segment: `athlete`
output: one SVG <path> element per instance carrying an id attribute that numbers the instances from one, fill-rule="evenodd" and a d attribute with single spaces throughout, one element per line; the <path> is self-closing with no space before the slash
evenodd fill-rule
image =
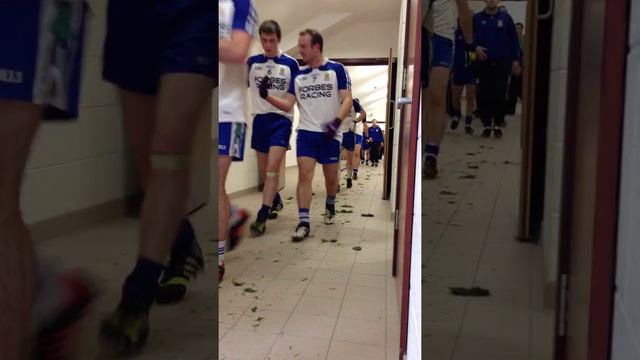
<path id="1" fill-rule="evenodd" d="M 258 31 L 264 52 L 253 56 L 248 59 L 249 78 L 249 86 L 251 95 L 253 122 L 251 145 L 256 151 L 260 176 L 264 185 L 262 203 L 255 222 L 250 225 L 251 236 L 259 236 L 265 234 L 267 219 L 276 219 L 283 206 L 283 202 L 278 191 L 278 175 L 287 150 L 292 131 L 293 111 L 285 112 L 275 107 L 260 97 L 259 90 L 260 83 L 265 76 L 269 77 L 272 85 L 268 92 L 276 97 L 283 97 L 288 91 L 289 85 L 299 70 L 298 62 L 293 58 L 283 53 L 278 47 L 281 40 L 281 27 L 275 20 L 267 20 L 261 24 Z"/>
<path id="2" fill-rule="evenodd" d="M 87 282 L 80 273 L 54 271 L 41 259 L 35 257 L 34 246 L 20 210 L 20 192 L 23 174 L 33 140 L 41 119 L 53 115 L 57 118 L 76 118 L 78 114 L 80 72 L 86 4 L 80 0 L 71 0 L 63 3 L 51 1 L 0 1 L 0 42 L 4 50 L 0 53 L 0 280 L 2 291 L 0 298 L 0 358 L 10 360 L 30 358 L 45 358 L 54 354 L 64 359 L 72 355 L 71 344 L 75 328 L 93 297 Z"/>
<path id="3" fill-rule="evenodd" d="M 230 222 L 231 218 L 229 197 L 226 191 L 226 181 L 229 169 L 232 161 L 242 161 L 244 157 L 244 151 L 247 121 L 245 115 L 246 105 L 247 73 L 247 57 L 252 39 L 256 36 L 257 16 L 252 0 L 219 0 L 219 51 L 220 59 L 219 70 L 220 78 L 219 101 L 219 112 L 218 117 L 219 127 L 218 168 L 218 239 L 219 281 L 223 280 L 225 270 L 224 257 L 225 248 L 234 249 L 240 236 L 230 237 Z"/>
<path id="4" fill-rule="evenodd" d="M 369 166 L 370 150 L 370 145 L 371 139 L 369 138 L 368 131 L 368 126 L 365 119 L 365 121 L 363 121 L 363 130 L 362 151 L 362 158 L 361 158 L 364 162 L 365 165 Z"/>
<path id="5" fill-rule="evenodd" d="M 476 88 L 476 79 L 466 55 L 466 43 L 462 30 L 459 26 L 455 33 L 455 49 L 453 70 L 452 83 L 452 99 L 454 111 L 451 124 L 451 130 L 457 129 L 460 120 L 464 117 L 465 121 L 465 133 L 470 134 L 474 133 L 471 125 L 475 108 Z M 466 111 L 464 116 L 461 111 L 461 102 L 462 94 L 466 89 Z"/>
<path id="6" fill-rule="evenodd" d="M 353 105 L 350 113 L 348 127 L 348 131 L 343 133 L 342 147 L 344 148 L 347 165 L 347 178 L 346 180 L 348 189 L 352 187 L 352 179 L 356 181 L 360 158 L 360 150 L 362 142 L 362 122 L 366 116 L 366 112 L 361 106 L 358 99 L 353 99 Z"/>
<path id="7" fill-rule="evenodd" d="M 426 122 L 426 154 L 424 169 L 424 177 L 428 179 L 435 179 L 438 173 L 437 160 L 439 154 L 440 146 L 445 131 L 447 116 L 447 92 L 454 55 L 454 35 L 456 27 L 456 14 L 459 14 L 461 25 L 466 43 L 465 47 L 469 52 L 474 49 L 471 21 L 471 12 L 467 0 L 431 0 L 423 25 L 423 70 L 422 74 L 423 100 L 422 115 Z"/>
<path id="8" fill-rule="evenodd" d="M 109 0 L 107 15 L 107 33 L 104 51 L 103 78 L 118 87 L 125 125 L 130 137 L 141 186 L 145 193 L 141 214 L 141 226 L 138 256 L 133 270 L 124 281 L 121 298 L 115 311 L 103 320 L 100 326 L 100 341 L 117 356 L 141 351 L 149 335 L 149 311 L 154 300 L 164 303 L 178 301 L 185 295 L 187 281 L 203 268 L 202 255 L 192 227 L 186 219 L 189 184 L 189 165 L 196 125 L 207 105 L 217 78 L 216 67 L 218 56 L 212 45 L 216 43 L 216 7 L 210 0 L 186 0 L 153 3 L 122 0 Z M 167 269 L 164 264 L 171 253 Z M 165 271 L 159 287 L 158 279 Z"/>
<path id="9" fill-rule="evenodd" d="M 372 166 L 377 167 L 382 156 L 381 150 L 383 145 L 384 139 L 384 135 L 382 130 L 377 124 L 377 120 L 373 118 L 372 125 L 368 129 L 368 134 L 371 140 L 370 144 L 371 150 L 370 149 Z"/>
<path id="10" fill-rule="evenodd" d="M 298 48 L 306 66 L 302 68 L 291 83 L 287 94 L 282 98 L 267 93 L 271 80 L 266 76 L 259 94 L 280 110 L 289 112 L 297 102 L 300 112 L 300 124 L 297 131 L 297 156 L 299 171 L 297 198 L 299 210 L 299 222 L 292 237 L 292 241 L 301 241 L 310 234 L 310 206 L 312 198 L 312 182 L 316 163 L 322 164 L 327 194 L 325 206 L 324 224 L 334 224 L 335 213 L 335 199 L 338 183 L 338 171 L 342 133 L 348 124 L 348 116 L 352 106 L 351 84 L 345 66 L 323 57 L 323 39 L 319 31 L 308 29 L 299 33 Z"/>

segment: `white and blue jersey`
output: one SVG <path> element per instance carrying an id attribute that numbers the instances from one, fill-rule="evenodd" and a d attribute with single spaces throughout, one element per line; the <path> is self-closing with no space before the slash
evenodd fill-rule
<path id="1" fill-rule="evenodd" d="M 293 109 L 289 112 L 285 112 L 277 108 L 259 96 L 259 86 L 263 77 L 268 76 L 272 82 L 272 86 L 268 91 L 270 95 L 281 98 L 287 94 L 292 82 L 299 70 L 299 66 L 297 60 L 282 52 L 275 58 L 270 58 L 263 54 L 254 55 L 247 60 L 248 70 L 248 83 L 251 95 L 252 109 L 252 117 L 260 114 L 275 113 L 286 117 L 290 120 L 293 120 Z"/>
<path id="2" fill-rule="evenodd" d="M 302 130 L 314 132 L 325 132 L 325 127 L 335 119 L 341 107 L 340 90 L 350 90 L 351 84 L 349 76 L 345 67 L 340 63 L 325 59 L 324 63 L 319 68 L 313 68 L 306 66 L 302 68 L 295 78 L 290 87 L 288 92 L 296 96 L 298 107 L 300 111 L 300 124 L 297 130 Z M 341 141 L 343 130 L 336 133 L 336 140 Z"/>
<path id="3" fill-rule="evenodd" d="M 236 122 L 247 123 L 245 112 L 246 106 L 246 95 L 247 73 L 245 64 L 226 64 L 219 61 L 219 122 Z M 257 34 L 257 26 L 258 20 L 256 11 L 252 0 L 219 0 L 219 40 L 230 40 L 234 30 L 244 31 L 248 33 L 254 38 Z"/>
<path id="4" fill-rule="evenodd" d="M 357 99 L 353 99 L 353 105 L 350 112 L 349 117 L 350 121 L 348 124 L 348 130 L 356 133 L 362 135 L 363 130 L 363 126 L 362 122 L 358 122 L 358 114 L 362 111 L 362 107 Z"/>
<path id="5" fill-rule="evenodd" d="M 0 99 L 21 101 L 41 105 L 45 107 L 44 118 L 76 118 L 78 114 L 82 52 L 84 37 L 84 24 L 87 4 L 82 0 L 64 0 L 58 1 L 44 0 L 0 1 L 0 43 L 2 47 L 0 51 Z"/>

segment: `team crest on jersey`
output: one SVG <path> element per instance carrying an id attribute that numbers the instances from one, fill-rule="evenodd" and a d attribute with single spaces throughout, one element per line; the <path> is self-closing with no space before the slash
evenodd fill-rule
<path id="1" fill-rule="evenodd" d="M 503 27 L 503 20 L 498 20 L 497 25 L 500 29 L 501 28 Z"/>
<path id="2" fill-rule="evenodd" d="M 284 76 L 284 69 L 282 68 L 280 68 L 279 73 L 280 76 Z"/>
<path id="3" fill-rule="evenodd" d="M 324 81 L 330 81 L 330 77 L 329 73 L 325 73 Z"/>

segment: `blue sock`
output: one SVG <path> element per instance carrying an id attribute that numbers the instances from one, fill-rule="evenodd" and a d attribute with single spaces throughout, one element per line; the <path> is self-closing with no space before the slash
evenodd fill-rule
<path id="1" fill-rule="evenodd" d="M 122 291 L 122 296 L 121 305 L 125 311 L 145 311 L 150 308 L 154 300 L 159 278 L 164 268 L 163 265 L 139 256 L 134 269 L 126 279 Z"/>
<path id="2" fill-rule="evenodd" d="M 305 208 L 299 208 L 299 220 L 301 223 L 305 223 L 309 224 L 310 222 L 310 213 L 309 209 Z"/>
<path id="3" fill-rule="evenodd" d="M 431 143 L 429 143 L 426 148 L 426 155 L 434 158 L 437 158 L 439 153 L 439 146 Z"/>
<path id="4" fill-rule="evenodd" d="M 282 200 L 280 195 L 279 192 L 276 192 L 275 197 L 274 195 L 273 205 L 280 204 L 282 203 Z"/>
<path id="5" fill-rule="evenodd" d="M 179 263 L 183 263 L 186 259 L 191 253 L 193 248 L 196 241 L 195 231 L 188 219 L 183 219 L 176 235 L 172 249 L 170 262 L 173 264 Z"/>
<path id="6" fill-rule="evenodd" d="M 268 218 L 271 208 L 270 206 L 263 204 L 257 215 L 257 220 L 260 222 L 266 222 Z"/>
<path id="7" fill-rule="evenodd" d="M 335 201 L 336 197 L 334 196 L 327 196 L 326 203 L 326 209 L 327 209 L 332 212 L 335 212 Z"/>

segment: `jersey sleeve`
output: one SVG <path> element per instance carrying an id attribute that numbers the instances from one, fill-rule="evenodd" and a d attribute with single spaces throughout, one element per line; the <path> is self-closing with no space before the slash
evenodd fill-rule
<path id="1" fill-rule="evenodd" d="M 232 26 L 232 30 L 239 30 L 244 31 L 248 33 L 254 38 L 257 34 L 257 29 L 258 17 L 252 0 L 234 0 L 234 6 L 235 8 L 233 21 Z"/>
<path id="2" fill-rule="evenodd" d="M 295 96 L 295 78 L 298 76 L 299 72 L 299 71 L 294 74 L 292 68 L 292 73 L 291 80 L 289 84 L 289 86 L 288 93 L 289 93 Z"/>
<path id="3" fill-rule="evenodd" d="M 521 52 L 519 41 L 516 30 L 514 22 L 511 16 L 507 14 L 506 19 L 507 17 L 507 32 L 509 44 L 508 45 L 510 49 L 510 54 L 512 57 L 513 61 L 517 61 L 520 62 L 522 57 Z"/>
<path id="4" fill-rule="evenodd" d="M 247 87 L 250 87 L 251 71 L 252 66 L 254 62 L 254 57 L 252 56 L 247 59 Z"/>
<path id="5" fill-rule="evenodd" d="M 351 88 L 351 81 L 347 71 L 343 64 L 337 64 L 336 69 L 337 78 L 338 84 L 338 89 L 341 90 L 350 90 Z"/>
<path id="6" fill-rule="evenodd" d="M 362 110 L 362 108 L 358 100 L 354 99 L 353 100 L 353 106 L 354 110 L 356 113 L 360 113 Z"/>

